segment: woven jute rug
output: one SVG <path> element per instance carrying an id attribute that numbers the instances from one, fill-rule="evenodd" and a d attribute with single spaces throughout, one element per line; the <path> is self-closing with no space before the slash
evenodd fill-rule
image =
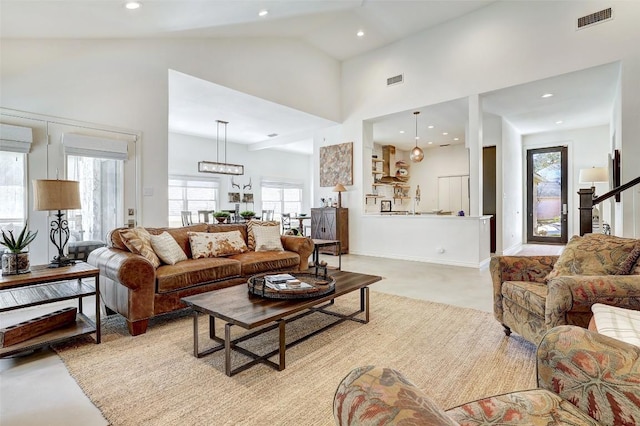
<path id="1" fill-rule="evenodd" d="M 285 371 L 277 371 L 260 364 L 229 378 L 224 375 L 224 351 L 198 359 L 193 356 L 193 325 L 191 316 L 175 315 L 152 322 L 146 334 L 135 337 L 128 336 L 123 318 L 116 315 L 107 319 L 103 328 L 103 343 L 98 345 L 82 340 L 56 348 L 71 374 L 112 425 L 333 425 L 332 406 L 334 391 L 341 380 L 353 368 L 363 365 L 378 365 L 397 369 L 430 395 L 443 409 L 486 396 L 535 387 L 535 346 L 517 336 L 505 337 L 501 327 L 489 313 L 374 292 L 370 292 L 371 317 L 368 325 L 347 321 L 287 350 Z M 287 325 L 287 337 L 293 338 L 321 326 L 328 318 L 324 315 L 316 313 Z M 275 330 L 243 343 L 246 347 L 264 354 L 277 348 L 277 335 Z M 358 294 L 338 298 L 333 309 L 352 313 L 359 305 Z M 206 317 L 200 317 L 201 349 L 208 343 Z M 249 359 L 234 353 L 234 367 Z M 223 335 L 223 324 L 218 320 L 218 335 Z"/>

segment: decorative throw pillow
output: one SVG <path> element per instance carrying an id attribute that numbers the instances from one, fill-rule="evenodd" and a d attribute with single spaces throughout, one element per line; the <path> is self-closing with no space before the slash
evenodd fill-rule
<path id="1" fill-rule="evenodd" d="M 284 251 L 281 240 L 279 227 L 269 226 L 255 226 L 253 230 L 255 237 L 255 251 L 259 252 L 262 251 Z"/>
<path id="2" fill-rule="evenodd" d="M 160 260 L 154 251 L 151 245 L 149 232 L 145 229 L 141 227 L 135 227 L 137 228 L 128 229 L 120 231 L 121 238 L 126 247 L 133 253 L 141 255 L 151 262 L 156 269 L 160 264 Z"/>
<path id="3" fill-rule="evenodd" d="M 546 278 L 548 280 L 557 276 L 584 275 L 603 275 L 630 274 L 633 263 L 626 262 L 639 240 L 618 237 L 601 234 L 587 234 L 582 237 L 576 236 L 572 237 L 555 264 L 553 269 Z"/>
<path id="4" fill-rule="evenodd" d="M 214 232 L 210 233 L 188 232 L 193 259 L 212 257 L 219 257 L 242 253 L 248 251 L 247 246 L 239 230 L 227 232 Z"/>
<path id="5" fill-rule="evenodd" d="M 638 269 L 638 261 L 640 257 L 640 240 L 635 246 L 625 261 L 621 264 L 617 273 L 619 275 L 623 275 L 636 274 Z"/>
<path id="6" fill-rule="evenodd" d="M 158 257 L 166 264 L 173 265 L 177 263 L 188 259 L 185 253 L 173 237 L 168 232 L 164 231 L 161 235 L 151 235 L 150 238 L 152 248 Z"/>
<path id="7" fill-rule="evenodd" d="M 255 250 L 256 245 L 255 242 L 255 236 L 253 231 L 254 227 L 262 226 L 267 227 L 267 226 L 272 227 L 277 227 L 279 233 L 280 222 L 276 221 L 270 221 L 250 220 L 247 225 L 247 243 L 248 249 L 252 251 Z"/>

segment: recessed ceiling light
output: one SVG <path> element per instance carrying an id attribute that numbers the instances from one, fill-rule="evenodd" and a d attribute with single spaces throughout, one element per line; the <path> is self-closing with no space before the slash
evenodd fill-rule
<path id="1" fill-rule="evenodd" d="M 428 142 L 429 146 L 430 145 L 434 143 L 431 141 Z"/>
<path id="2" fill-rule="evenodd" d="M 261 17 L 263 17 L 269 14 L 269 11 L 267 10 L 262 10 L 257 14 Z"/>
<path id="3" fill-rule="evenodd" d="M 458 138 L 454 138 L 454 141 L 458 141 L 460 139 Z"/>
<path id="4" fill-rule="evenodd" d="M 435 127 L 433 125 L 429 125 L 428 128 L 431 129 Z"/>
<path id="5" fill-rule="evenodd" d="M 130 10 L 134 10 L 139 8 L 143 5 L 140 2 L 136 1 L 129 1 L 125 3 L 125 8 L 129 9 Z"/>
<path id="6" fill-rule="evenodd" d="M 359 37 L 363 37 L 364 35 L 364 31 L 360 30 L 355 34 Z"/>
<path id="7" fill-rule="evenodd" d="M 446 136 L 447 134 L 448 136 L 448 132 L 443 132 L 442 135 Z"/>
<path id="8" fill-rule="evenodd" d="M 554 96 L 552 93 L 546 93 L 541 96 L 543 98 L 548 98 Z"/>
<path id="9" fill-rule="evenodd" d="M 406 132 L 404 130 L 400 130 L 399 133 L 403 134 Z"/>
<path id="10" fill-rule="evenodd" d="M 558 124 L 562 124 L 564 122 L 561 120 L 559 120 L 554 123 Z"/>

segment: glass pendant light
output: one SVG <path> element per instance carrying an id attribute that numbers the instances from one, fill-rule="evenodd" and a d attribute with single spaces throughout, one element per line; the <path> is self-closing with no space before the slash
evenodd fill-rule
<path id="1" fill-rule="evenodd" d="M 415 115 L 416 127 L 415 135 L 416 145 L 411 151 L 410 156 L 410 160 L 414 162 L 420 162 L 422 161 L 424 157 L 424 153 L 422 149 L 418 146 L 418 129 L 417 118 L 419 113 L 421 112 L 417 111 L 413 113 Z"/>

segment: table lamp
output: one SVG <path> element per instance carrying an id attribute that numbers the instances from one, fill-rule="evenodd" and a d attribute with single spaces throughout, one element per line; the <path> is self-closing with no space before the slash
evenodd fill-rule
<path id="1" fill-rule="evenodd" d="M 594 197 L 595 199 L 595 183 L 604 183 L 608 182 L 608 169 L 605 167 L 591 167 L 593 168 L 580 169 L 579 176 L 579 183 L 590 183 L 593 190 Z"/>
<path id="2" fill-rule="evenodd" d="M 63 219 L 64 214 L 61 210 L 72 210 L 81 208 L 79 188 L 79 182 L 66 180 L 33 180 L 34 196 L 34 210 L 39 211 L 55 211 L 56 220 L 51 221 L 51 228 L 49 233 L 51 241 L 58 250 L 58 253 L 49 264 L 49 268 L 54 268 L 67 266 L 76 263 L 64 255 L 64 249 L 69 239 L 70 232 L 67 219 Z"/>
<path id="3" fill-rule="evenodd" d="M 340 208 L 341 208 L 341 192 L 345 192 L 347 191 L 345 187 L 341 184 L 339 183 L 334 187 L 333 192 L 338 192 L 338 202 L 337 207 Z"/>
<path id="4" fill-rule="evenodd" d="M 595 187 L 595 183 L 603 183 L 608 182 L 608 169 L 605 167 L 591 167 L 593 168 L 580 169 L 579 176 L 579 183 L 591 183 L 592 194 L 593 193 L 592 197 L 596 199 Z M 597 223 L 600 229 L 601 219 L 600 212 L 596 204 L 595 206 L 594 204 L 592 212 L 592 221 Z"/>

